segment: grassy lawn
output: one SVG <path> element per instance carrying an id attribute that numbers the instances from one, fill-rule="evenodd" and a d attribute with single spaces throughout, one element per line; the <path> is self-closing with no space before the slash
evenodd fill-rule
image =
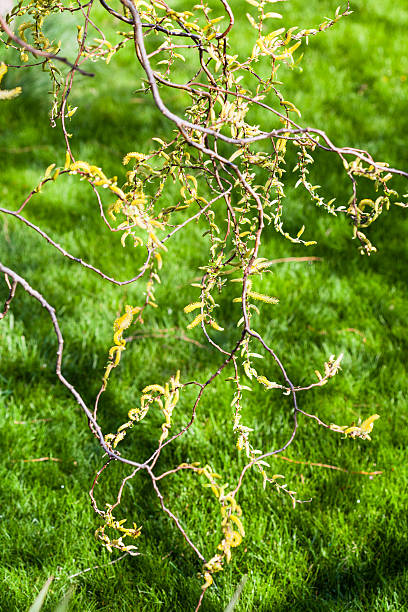
<path id="1" fill-rule="evenodd" d="M 239 496 L 247 536 L 204 599 L 202 611 L 223 611 L 243 575 L 249 576 L 236 610 L 287 611 L 408 610 L 408 429 L 407 425 L 408 215 L 401 207 L 389 210 L 368 232 L 379 252 L 368 258 L 360 256 L 346 219 L 329 217 L 308 202 L 299 190 L 289 189 L 285 221 L 290 231 L 305 223 L 308 239 L 318 241 L 314 248 L 290 245 L 271 229 L 261 254 L 269 259 L 317 255 L 318 262 L 276 264 L 261 290 L 280 299 L 279 306 L 263 305 L 257 327 L 282 358 L 293 381 L 306 385 L 331 354 L 344 353 L 341 373 L 324 388 L 300 395 L 301 409 L 341 425 L 379 413 L 371 441 L 351 440 L 319 428 L 315 422 L 301 417 L 298 435 L 284 456 L 292 460 L 340 466 L 344 472 L 273 458 L 271 464 L 301 499 L 313 499 L 293 509 L 288 498 L 266 489 L 255 472 L 247 477 Z M 47 313 L 19 287 L 9 315 L 0 324 L 0 435 L 3 459 L 0 466 L 0 610 L 26 610 L 48 577 L 54 576 L 44 610 L 51 611 L 72 583 L 71 610 L 121 612 L 161 610 L 194 610 L 201 591 L 200 564 L 162 510 L 147 478 L 135 478 L 125 492 L 121 512 L 144 528 L 137 542 L 141 555 L 106 565 L 119 554 L 110 555 L 93 537 L 99 523 L 87 496 L 96 470 L 102 465 L 102 453 L 79 408 L 55 376 L 55 339 Z M 407 169 L 408 9 L 399 1 L 355 0 L 352 15 L 304 47 L 303 72 L 281 72 L 282 93 L 302 110 L 302 124 L 322 128 L 336 144 L 364 148 L 397 168 Z M 42 238 L 9 216 L 0 217 L 0 261 L 26 278 L 57 310 L 65 340 L 63 372 L 91 406 L 98 391 L 112 340 L 112 323 L 125 304 L 138 304 L 143 298 L 144 285 L 113 287 L 56 252 Z M 180 367 L 182 380 L 203 380 L 221 364 L 219 352 L 186 341 L 184 337 L 206 344 L 198 328 L 189 333 L 183 307 L 197 298 L 191 285 L 206 261 L 207 246 L 200 223 L 171 243 L 156 296 L 160 308 L 148 313 L 143 330 L 146 336 L 130 344 L 101 401 L 100 414 L 104 432 L 117 430 L 148 384 L 164 382 Z M 106 67 L 96 63 L 94 80 L 79 79 L 71 103 L 80 107 L 72 121 L 74 155 L 104 168 L 105 174 L 123 176 L 122 156 L 129 151 L 148 151 L 152 136 L 166 137 L 170 128 L 151 102 L 136 92 L 140 75 L 130 45 Z M 4 78 L 5 87 L 23 86 L 23 95 L 0 106 L 0 206 L 16 209 L 50 163 L 65 163 L 61 131 L 49 128 L 45 75 L 17 70 Z M 33 198 L 25 214 L 71 253 L 122 279 L 131 278 L 142 264 L 142 255 L 106 230 L 89 186 L 66 176 Z M 199 417 L 192 431 L 162 453 L 159 466 L 163 471 L 184 461 L 208 463 L 232 486 L 243 467 L 232 431 L 231 389 L 218 378 L 203 396 Z M 195 477 L 176 475 L 162 486 L 164 497 L 207 558 L 213 555 L 220 538 L 218 514 L 211 494 Z M 289 437 L 293 421 L 289 398 L 254 388 L 246 397 L 242 421 L 251 428 L 254 447 L 268 450 L 280 446 Z M 315 26 L 337 7 L 331 2 L 292 0 L 278 7 L 284 15 L 284 25 Z M 160 415 L 148 415 L 122 446 L 127 456 L 142 460 L 157 447 Z M 331 155 L 318 153 L 313 178 L 342 204 L 349 185 Z M 223 346 L 231 346 L 238 331 L 232 326 L 239 309 L 227 292 L 222 298 Z M 113 500 L 125 468 L 115 465 L 96 491 L 101 503 Z M 177 409 L 175 429 L 188 420 L 195 392 L 187 386 Z M 243 17 L 232 39 L 243 54 L 249 46 L 250 29 Z M 109 31 L 110 16 L 97 9 L 95 18 Z M 3 281 L 0 286 L 0 304 L 9 294 Z M 166 101 L 176 109 L 179 101 L 173 93 Z M 374 478 L 354 472 L 382 471 Z M 25 461 L 43 456 L 56 459 L 40 462 Z M 278 376 L 274 365 L 269 364 L 270 376 Z M 0 60 L 11 57 L 0 47 Z M 71 577 L 93 566 L 105 566 Z M 401 194 L 408 191 L 401 179 Z"/>

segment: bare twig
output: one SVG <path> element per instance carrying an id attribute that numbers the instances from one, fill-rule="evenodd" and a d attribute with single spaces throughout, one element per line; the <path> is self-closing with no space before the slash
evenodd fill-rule
<path id="1" fill-rule="evenodd" d="M 337 466 L 317 462 L 303 461 L 299 460 L 295 460 L 279 454 L 277 457 L 288 462 L 296 464 L 305 465 L 316 467 L 321 467 L 334 470 L 340 471 L 346 473 L 356 474 L 359 475 L 372 476 L 379 475 L 385 473 L 382 471 L 360 471 L 348 470 L 344 468 Z"/>
<path id="2" fill-rule="evenodd" d="M 4 306 L 3 310 L 0 314 L 0 320 L 4 318 L 7 314 L 10 307 L 10 305 L 15 295 L 16 288 L 17 286 L 17 282 L 15 281 L 10 285 L 8 281 L 8 278 L 6 274 L 5 276 L 5 280 L 9 287 L 9 295 L 4 304 Z"/>
<path id="3" fill-rule="evenodd" d="M 17 460 L 12 460 L 10 461 L 15 462 L 22 461 L 23 463 L 40 462 L 50 461 L 53 462 L 60 462 L 63 460 L 62 459 L 51 457 L 42 457 L 40 458 L 23 459 Z"/>
<path id="4" fill-rule="evenodd" d="M 59 580 L 63 579 L 66 580 L 70 580 L 90 571 L 92 571 L 98 569 L 102 569 L 111 565 L 113 565 L 119 562 L 126 557 L 130 555 L 129 554 L 128 551 L 116 559 L 113 560 L 105 564 L 93 566 L 85 569 L 76 573 L 70 575 L 66 577 L 60 576 L 56 578 L 55 579 L 55 580 Z"/>

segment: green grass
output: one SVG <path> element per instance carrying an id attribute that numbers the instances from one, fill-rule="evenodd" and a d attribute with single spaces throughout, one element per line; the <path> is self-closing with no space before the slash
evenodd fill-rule
<path id="1" fill-rule="evenodd" d="M 408 304 L 406 298 L 408 248 L 406 211 L 394 208 L 368 232 L 379 253 L 362 259 L 345 220 L 328 218 L 293 190 L 288 195 L 286 219 L 289 229 L 306 224 L 308 237 L 319 242 L 312 250 L 288 245 L 271 231 L 264 246 L 265 257 L 316 255 L 324 259 L 316 264 L 277 264 L 261 289 L 280 298 L 279 306 L 264 306 L 258 327 L 284 360 L 295 383 L 309 382 L 330 354 L 344 352 L 343 371 L 325 388 L 301 395 L 301 408 L 340 425 L 379 412 L 371 442 L 346 440 L 301 417 L 297 438 L 285 454 L 292 459 L 337 465 L 351 471 L 383 471 L 374 478 L 272 459 L 273 468 L 302 499 L 314 499 L 293 509 L 287 499 L 263 488 L 255 473 L 248 476 L 238 500 L 243 509 L 246 538 L 204 599 L 203 611 L 223 611 L 244 573 L 249 576 L 236 610 L 287 611 L 408 610 L 407 448 L 408 444 L 406 380 Z M 18 287 L 12 311 L 0 326 L 0 389 L 2 460 L 0 471 L 0 544 L 1 610 L 26 610 L 50 574 L 59 578 L 52 583 L 44 610 L 52 610 L 72 582 L 75 588 L 69 609 L 81 611 L 193 610 L 200 594 L 199 563 L 162 511 L 146 477 L 135 478 L 124 495 L 122 512 L 144 528 L 138 543 L 142 555 L 67 580 L 70 575 L 114 559 L 92 537 L 98 524 L 87 493 L 103 457 L 78 407 L 54 376 L 55 340 L 47 313 Z M 304 73 L 281 73 L 285 96 L 302 110 L 303 123 L 323 128 L 337 144 L 368 147 L 374 155 L 406 170 L 408 55 L 406 45 L 408 11 L 390 0 L 353 2 L 355 13 L 326 35 L 310 40 L 303 62 Z M 139 303 L 144 287 L 114 288 L 53 251 L 39 236 L 7 217 L 0 221 L 0 259 L 40 290 L 58 311 L 65 339 L 64 372 L 91 405 L 99 387 L 112 337 L 112 322 L 123 303 Z M 134 94 L 139 78 L 130 47 L 108 67 L 95 66 L 96 78 L 79 82 L 72 101 L 81 106 L 72 122 L 72 145 L 77 156 L 101 165 L 109 176 L 121 172 L 121 158 L 128 150 L 148 150 L 151 137 L 168 133 L 168 126 L 151 104 Z M 18 70 L 5 78 L 5 87 L 23 85 L 24 95 L 0 106 L 0 205 L 15 209 L 51 162 L 63 163 L 61 134 L 47 126 L 46 81 Z M 26 214 L 71 252 L 125 280 L 142 264 L 141 256 L 106 231 L 88 186 L 69 177 L 44 190 L 30 205 Z M 130 345 L 100 404 L 103 431 L 113 431 L 138 402 L 144 385 L 166 380 L 180 367 L 183 380 L 202 380 L 220 364 L 220 355 L 170 336 L 162 339 L 147 338 Z M 160 465 L 163 469 L 185 461 L 209 462 L 225 481 L 234 482 L 242 466 L 231 430 L 231 391 L 219 380 L 203 397 L 199 420 L 191 432 L 163 453 Z M 188 324 L 181 308 L 192 300 L 190 283 L 205 260 L 206 246 L 198 225 L 171 244 L 156 299 L 164 306 L 146 316 L 145 331 Z M 206 556 L 211 557 L 219 540 L 218 518 L 211 495 L 190 475 L 163 483 L 163 494 Z M 258 448 L 271 449 L 288 439 L 292 421 L 289 399 L 259 390 L 247 394 L 243 422 L 254 429 L 252 440 Z M 309 26 L 336 7 L 329 2 L 291 0 L 283 6 L 287 25 Z M 142 458 L 155 449 L 160 423 L 158 416 L 149 416 L 122 447 L 127 456 Z M 342 200 L 348 184 L 329 155 L 318 155 L 313 177 Z M 239 307 L 222 297 L 225 346 L 230 346 L 237 332 L 231 326 Z M 124 469 L 116 465 L 100 486 L 99 500 L 112 501 Z M 177 412 L 175 427 L 185 422 L 195 393 L 186 387 Z M 243 49 L 249 29 L 243 20 L 236 39 Z M 59 462 L 25 463 L 23 459 L 55 457 Z M 278 376 L 274 365 L 266 363 L 265 374 Z M 1 301 L 8 294 L 4 284 L 0 286 Z M 176 97 L 167 99 L 174 108 L 180 103 Z M 109 18 L 98 13 L 101 22 L 108 25 Z"/>

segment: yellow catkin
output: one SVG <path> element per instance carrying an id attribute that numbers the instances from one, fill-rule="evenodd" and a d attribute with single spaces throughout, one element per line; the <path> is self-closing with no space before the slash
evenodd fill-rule
<path id="1" fill-rule="evenodd" d="M 248 291 L 247 295 L 252 298 L 267 303 L 276 304 L 280 301 L 279 300 L 278 298 L 264 295 L 257 292 L 252 291 Z"/>
<path id="2" fill-rule="evenodd" d="M 204 315 L 201 313 L 188 325 L 187 324 L 187 329 L 192 329 L 201 323 L 204 319 Z"/>
<path id="3" fill-rule="evenodd" d="M 193 302 L 195 303 L 191 303 L 184 307 L 184 311 L 185 313 L 189 313 L 203 306 L 203 302 Z"/>

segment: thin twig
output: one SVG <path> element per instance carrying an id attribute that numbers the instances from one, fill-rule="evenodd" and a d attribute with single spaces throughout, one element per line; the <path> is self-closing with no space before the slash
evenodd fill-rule
<path id="1" fill-rule="evenodd" d="M 54 53 L 49 53 L 40 49 L 33 47 L 17 36 L 11 29 L 8 25 L 4 19 L 0 14 L 0 26 L 3 31 L 20 47 L 25 49 L 30 52 L 35 56 L 39 56 L 44 57 L 51 60 L 56 60 L 65 64 L 73 70 L 75 70 L 85 76 L 91 77 L 95 74 L 87 72 L 76 66 L 67 60 L 67 58 L 58 55 Z"/>
<path id="2" fill-rule="evenodd" d="M 54 579 L 57 580 L 70 580 L 90 571 L 97 569 L 102 569 L 109 566 L 117 563 L 123 559 L 128 556 L 130 556 L 128 552 L 126 552 L 118 558 L 107 563 L 102 565 L 97 565 L 92 567 L 86 568 L 86 569 L 66 577 L 60 576 Z M 131 555 L 134 556 L 136 555 Z"/>
<path id="3" fill-rule="evenodd" d="M 372 476 L 379 475 L 385 473 L 382 471 L 374 471 L 370 472 L 366 471 L 360 471 L 348 470 L 344 468 L 332 465 L 315 462 L 296 460 L 287 457 L 280 454 L 277 457 L 288 462 L 298 464 L 325 468 L 339 471 L 347 473 L 362 475 L 368 476 Z"/>
<path id="4" fill-rule="evenodd" d="M 4 318 L 7 314 L 10 307 L 12 301 L 15 295 L 16 288 L 17 286 L 17 282 L 15 281 L 10 285 L 8 281 L 8 279 L 7 275 L 5 276 L 6 280 L 7 285 L 8 283 L 9 289 L 9 295 L 5 301 L 3 310 L 0 314 L 0 320 Z"/>
<path id="5" fill-rule="evenodd" d="M 16 462 L 21 461 L 25 463 L 38 462 L 52 461 L 53 462 L 62 462 L 62 459 L 58 458 L 50 457 L 43 457 L 39 458 L 23 459 L 11 460 L 12 462 Z"/>
<path id="6" fill-rule="evenodd" d="M 127 285 L 133 283 L 142 277 L 146 271 L 152 254 L 152 251 L 148 249 L 147 257 L 138 275 L 126 281 L 120 281 L 103 273 L 102 271 L 81 259 L 74 256 L 67 251 L 56 242 L 43 230 L 18 213 L 4 208 L 0 208 L 0 213 L 8 214 L 18 219 L 26 225 L 37 232 L 40 235 L 57 250 L 68 259 L 77 263 L 86 268 L 91 270 L 106 280 L 116 285 L 121 286 Z"/>

